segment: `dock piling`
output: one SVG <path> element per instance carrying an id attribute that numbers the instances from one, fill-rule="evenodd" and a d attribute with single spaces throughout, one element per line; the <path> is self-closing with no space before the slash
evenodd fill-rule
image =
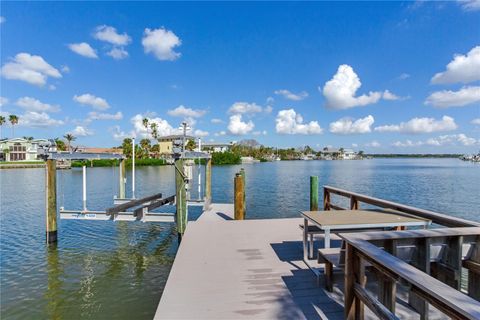
<path id="1" fill-rule="evenodd" d="M 310 179 L 310 211 L 318 211 L 318 176 L 311 176 Z"/>
<path id="2" fill-rule="evenodd" d="M 243 217 L 247 216 L 246 215 L 246 195 L 245 191 L 246 187 L 246 175 L 245 170 L 246 169 L 242 168 L 240 170 L 241 177 L 242 175 L 243 183 L 243 204 L 244 202 L 243 209 Z"/>
<path id="3" fill-rule="evenodd" d="M 206 159 L 205 178 L 205 207 L 208 208 L 211 202 L 212 197 L 211 188 L 212 167 L 212 162 L 211 158 L 207 158 L 209 159 Z"/>
<path id="4" fill-rule="evenodd" d="M 245 195 L 244 188 L 244 180 L 240 172 L 235 175 L 234 182 L 234 219 L 237 220 L 244 220 L 245 218 L 245 208 L 244 193 Z"/>
<path id="5" fill-rule="evenodd" d="M 187 212 L 186 183 L 186 179 L 184 167 L 184 159 L 175 159 L 175 174 L 176 196 L 176 217 L 177 233 L 180 241 L 185 231 L 187 220 Z"/>
<path id="6" fill-rule="evenodd" d="M 126 184 L 125 175 L 126 174 L 125 167 L 125 160 L 123 159 L 121 159 L 119 163 L 119 197 L 120 199 L 124 199 L 125 197 L 125 182 Z"/>
<path id="7" fill-rule="evenodd" d="M 46 161 L 46 176 L 45 180 L 46 190 L 46 240 L 48 244 L 57 242 L 57 205 L 56 182 L 56 160 L 50 159 Z"/>

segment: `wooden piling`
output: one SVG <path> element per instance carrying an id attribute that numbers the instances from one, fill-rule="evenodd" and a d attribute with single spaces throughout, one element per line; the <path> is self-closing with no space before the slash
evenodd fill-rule
<path id="1" fill-rule="evenodd" d="M 120 159 L 119 166 L 119 198 L 124 199 L 125 199 L 125 177 L 126 173 L 125 164 L 125 159 Z"/>
<path id="2" fill-rule="evenodd" d="M 211 202 L 212 195 L 211 188 L 212 166 L 212 161 L 210 157 L 209 159 L 206 159 L 205 178 L 205 198 L 206 208 Z"/>
<path id="3" fill-rule="evenodd" d="M 246 185 L 246 175 L 245 170 L 246 169 L 242 168 L 240 170 L 240 175 L 242 176 L 243 182 L 243 216 L 245 219 L 246 215 L 246 191 L 245 193 Z"/>
<path id="4" fill-rule="evenodd" d="M 237 220 L 244 220 L 245 216 L 244 215 L 245 211 L 244 210 L 245 205 L 244 198 L 244 182 L 243 178 L 240 173 L 237 173 L 234 179 L 234 219 Z"/>
<path id="5" fill-rule="evenodd" d="M 46 239 L 47 243 L 53 243 L 57 242 L 57 208 L 56 185 L 56 160 L 50 159 L 46 161 L 46 175 L 45 179 L 46 201 Z"/>
<path id="6" fill-rule="evenodd" d="M 311 176 L 310 179 L 310 211 L 318 211 L 318 176 Z"/>
<path id="7" fill-rule="evenodd" d="M 185 172 L 184 171 L 184 159 L 175 159 L 175 172 L 176 194 L 176 220 L 177 230 L 179 239 L 180 241 L 185 231 L 187 220 L 187 208 Z"/>

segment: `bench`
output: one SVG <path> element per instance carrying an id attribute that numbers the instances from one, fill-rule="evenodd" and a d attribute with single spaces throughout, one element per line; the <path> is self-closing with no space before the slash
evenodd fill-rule
<path id="1" fill-rule="evenodd" d="M 339 268 L 343 269 L 345 264 L 345 245 L 343 241 L 341 248 L 328 248 L 318 249 L 318 257 L 317 259 L 318 263 L 322 263 L 325 264 L 324 272 L 325 280 L 325 287 L 327 291 L 332 292 L 333 290 L 333 267 Z"/>

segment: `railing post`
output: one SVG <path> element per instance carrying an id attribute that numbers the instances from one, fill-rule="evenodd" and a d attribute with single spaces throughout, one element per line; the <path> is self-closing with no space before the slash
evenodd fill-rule
<path id="1" fill-rule="evenodd" d="M 53 243 L 57 242 L 57 204 L 56 181 L 56 160 L 50 159 L 46 161 L 46 175 L 45 179 L 46 191 L 46 239 L 47 243 Z"/>
<path id="2" fill-rule="evenodd" d="M 345 263 L 344 282 L 344 319 L 351 320 L 349 319 L 354 319 L 355 313 L 355 298 L 354 287 L 355 283 L 354 264 L 354 247 L 348 243 L 346 243 Z"/>
<path id="3" fill-rule="evenodd" d="M 243 217 L 247 216 L 246 215 L 246 191 L 245 193 L 246 185 L 246 177 L 245 170 L 246 169 L 242 168 L 240 170 L 240 175 L 242 176 L 243 182 Z"/>
<path id="4" fill-rule="evenodd" d="M 330 210 L 330 193 L 327 189 L 327 188 L 324 187 L 324 210 Z"/>
<path id="5" fill-rule="evenodd" d="M 212 167 L 212 160 L 213 159 L 210 158 L 206 159 L 205 178 L 205 207 L 208 208 L 211 202 L 212 196 L 211 187 Z"/>
<path id="6" fill-rule="evenodd" d="M 126 172 L 125 167 L 125 159 L 120 159 L 119 166 L 119 198 L 121 199 L 125 199 L 125 182 L 126 184 L 125 175 Z"/>
<path id="7" fill-rule="evenodd" d="M 397 289 L 395 280 L 392 279 L 388 276 L 384 274 L 379 270 L 378 291 L 378 300 L 389 310 L 395 315 L 396 303 L 396 293 Z M 395 240 L 385 240 L 384 245 L 385 251 L 392 255 L 396 255 L 397 244 Z"/>
<path id="8" fill-rule="evenodd" d="M 244 220 L 244 204 L 245 206 L 244 199 L 244 184 L 243 179 L 240 173 L 235 174 L 234 183 L 234 219 L 237 220 Z"/>
<path id="9" fill-rule="evenodd" d="M 468 269 L 468 295 L 473 298 L 479 301 L 480 301 L 480 273 L 476 272 L 472 269 Z M 480 264 L 480 236 L 477 236 L 475 246 L 472 253 L 471 254 L 470 259 L 472 262 Z"/>
<path id="10" fill-rule="evenodd" d="M 350 209 L 353 210 L 359 210 L 360 207 L 359 204 L 358 200 L 353 196 L 351 196 L 350 199 Z"/>
<path id="11" fill-rule="evenodd" d="M 310 211 L 318 211 L 318 176 L 310 176 Z"/>
<path id="12" fill-rule="evenodd" d="M 175 171 L 176 193 L 176 221 L 178 237 L 180 242 L 185 231 L 187 220 L 187 211 L 186 186 L 184 167 L 184 159 L 175 159 Z"/>
<path id="13" fill-rule="evenodd" d="M 412 265 L 429 275 L 430 275 L 430 238 L 417 238 L 415 243 L 416 251 L 413 257 Z M 409 294 L 408 299 L 409 304 L 420 314 L 420 320 L 427 320 L 429 317 L 429 306 L 427 302 L 416 294 L 410 290 Z"/>

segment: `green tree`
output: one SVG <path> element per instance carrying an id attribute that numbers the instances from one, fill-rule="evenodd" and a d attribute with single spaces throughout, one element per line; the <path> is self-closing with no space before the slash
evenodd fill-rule
<path id="1" fill-rule="evenodd" d="M 17 123 L 18 125 L 19 120 L 18 116 L 14 115 L 9 115 L 9 120 L 12 126 L 12 138 L 13 138 L 15 134 L 14 133 L 14 127 Z"/>
<path id="2" fill-rule="evenodd" d="M 23 136 L 23 140 L 24 139 L 30 142 L 35 138 L 31 136 Z"/>
<path id="3" fill-rule="evenodd" d="M 147 132 L 147 136 L 148 136 L 149 130 L 148 131 L 149 127 L 149 120 L 148 118 L 144 118 L 142 121 L 142 123 L 145 128 Z"/>
<path id="4" fill-rule="evenodd" d="M 2 132 L 3 126 L 6 122 L 6 118 L 4 116 L 0 116 L 0 140 L 2 137 Z"/>
<path id="5" fill-rule="evenodd" d="M 132 156 L 132 139 L 128 138 L 125 138 L 122 143 L 121 147 L 123 151 L 123 153 L 127 158 L 131 158 Z"/>
<path id="6" fill-rule="evenodd" d="M 60 151 L 66 151 L 66 146 L 64 141 L 59 138 L 55 138 L 55 141 L 54 139 L 56 146 L 57 150 Z"/>
<path id="7" fill-rule="evenodd" d="M 157 123 L 153 122 L 150 125 L 151 131 L 152 129 L 152 134 L 151 134 L 154 139 L 157 140 L 158 140 L 158 127 Z"/>
<path id="8" fill-rule="evenodd" d="M 149 139 L 148 139 L 145 138 L 140 141 L 141 153 L 141 158 L 148 158 L 151 146 L 151 143 Z"/>
<path id="9" fill-rule="evenodd" d="M 195 149 L 196 145 L 194 140 L 193 139 L 189 139 L 185 147 L 187 150 L 192 151 Z"/>
<path id="10" fill-rule="evenodd" d="M 73 134 L 69 133 L 68 133 L 64 135 L 64 139 L 67 141 L 68 151 L 71 151 L 71 142 L 76 140 L 76 138 Z"/>

